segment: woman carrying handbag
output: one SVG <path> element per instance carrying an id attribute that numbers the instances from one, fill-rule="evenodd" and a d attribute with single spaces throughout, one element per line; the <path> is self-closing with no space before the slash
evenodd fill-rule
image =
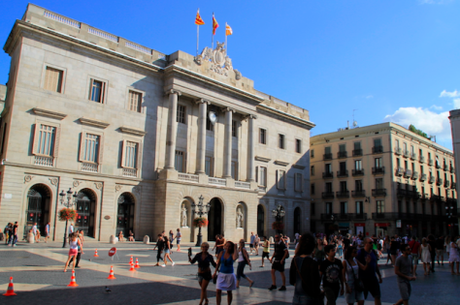
<path id="1" fill-rule="evenodd" d="M 365 270 L 367 269 L 367 265 L 371 260 L 370 256 L 366 256 L 366 265 L 362 265 L 356 258 L 358 253 L 356 246 L 350 246 L 345 253 L 344 259 L 342 263 L 343 267 L 342 271 L 346 280 L 345 285 L 345 297 L 347 304 L 351 305 L 357 302 L 358 305 L 364 305 L 364 297 L 363 293 L 364 287 L 362 282 L 359 278 L 359 272 L 358 268 Z"/>

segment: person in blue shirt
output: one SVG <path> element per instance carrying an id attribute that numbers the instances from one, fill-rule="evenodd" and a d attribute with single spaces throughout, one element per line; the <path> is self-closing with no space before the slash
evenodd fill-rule
<path id="1" fill-rule="evenodd" d="M 368 266 L 365 270 L 359 269 L 359 277 L 362 281 L 364 285 L 364 295 L 366 299 L 369 292 L 370 292 L 374 299 L 375 305 L 381 305 L 381 298 L 380 283 L 382 283 L 382 277 L 378 267 L 377 260 L 377 254 L 372 250 L 373 242 L 372 238 L 366 237 L 363 242 L 365 247 L 359 251 L 357 259 L 360 263 L 364 265 L 366 264 L 366 259 L 368 256 Z"/>

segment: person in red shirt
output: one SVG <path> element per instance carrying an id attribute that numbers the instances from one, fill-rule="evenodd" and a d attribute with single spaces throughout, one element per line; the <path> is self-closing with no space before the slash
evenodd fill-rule
<path id="1" fill-rule="evenodd" d="M 415 275 L 417 275 L 416 271 L 419 257 L 420 243 L 421 242 L 418 242 L 416 237 L 414 236 L 412 236 L 412 238 L 410 242 L 408 244 L 411 249 L 411 255 L 413 259 L 413 270 Z"/>

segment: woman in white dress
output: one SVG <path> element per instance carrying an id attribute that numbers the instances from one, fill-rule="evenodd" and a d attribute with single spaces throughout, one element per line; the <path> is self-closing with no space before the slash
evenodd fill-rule
<path id="1" fill-rule="evenodd" d="M 454 266 L 456 262 L 457 270 L 457 275 L 460 275 L 459 271 L 460 257 L 459 248 L 457 244 L 453 241 L 451 241 L 450 245 L 450 249 L 449 262 L 451 266 L 451 274 L 454 275 Z"/>
<path id="2" fill-rule="evenodd" d="M 427 239 L 424 237 L 422 240 L 422 244 L 419 251 L 419 257 L 421 257 L 421 261 L 423 262 L 424 274 L 426 275 L 430 274 L 430 270 L 431 254 L 430 255 L 431 250 L 431 246 L 427 243 Z"/>
<path id="3" fill-rule="evenodd" d="M 444 244 L 446 251 L 448 259 L 450 256 L 450 245 L 451 239 L 450 235 L 447 235 L 445 239 L 445 242 Z"/>

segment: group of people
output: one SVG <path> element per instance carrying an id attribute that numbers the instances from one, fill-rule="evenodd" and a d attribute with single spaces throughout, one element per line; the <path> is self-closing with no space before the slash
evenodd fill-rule
<path id="1" fill-rule="evenodd" d="M 157 261 L 156 266 L 166 267 L 168 259 L 174 267 L 175 263 L 171 257 L 174 239 L 176 240 L 177 250 L 179 252 L 181 251 L 180 248 L 182 234 L 178 227 L 175 237 L 173 230 L 170 230 L 169 237 L 165 235 L 167 234 L 163 230 L 158 236 L 156 244 L 153 250 L 157 250 Z M 160 265 L 160 260 L 164 262 Z M 164 259 L 163 256 L 163 251 L 164 253 Z"/>
<path id="2" fill-rule="evenodd" d="M 73 263 L 72 270 L 76 269 L 74 268 L 79 268 L 79 264 L 81 259 L 81 256 L 83 253 L 84 232 L 85 231 L 81 230 L 69 234 L 69 242 L 70 250 L 69 248 L 68 258 L 65 264 L 64 271 L 65 273 L 72 262 Z"/>
<path id="3" fill-rule="evenodd" d="M 120 242 L 124 242 L 125 241 L 125 237 L 124 236 L 123 231 L 120 231 L 117 237 L 118 237 L 118 241 Z M 129 229 L 129 234 L 128 241 L 134 242 L 135 241 L 134 237 L 134 233 L 130 230 Z"/>
<path id="4" fill-rule="evenodd" d="M 18 222 L 13 223 L 8 223 L 4 229 L 3 232 L 5 240 L 5 244 L 6 244 L 9 246 L 15 247 L 18 240 Z"/>

